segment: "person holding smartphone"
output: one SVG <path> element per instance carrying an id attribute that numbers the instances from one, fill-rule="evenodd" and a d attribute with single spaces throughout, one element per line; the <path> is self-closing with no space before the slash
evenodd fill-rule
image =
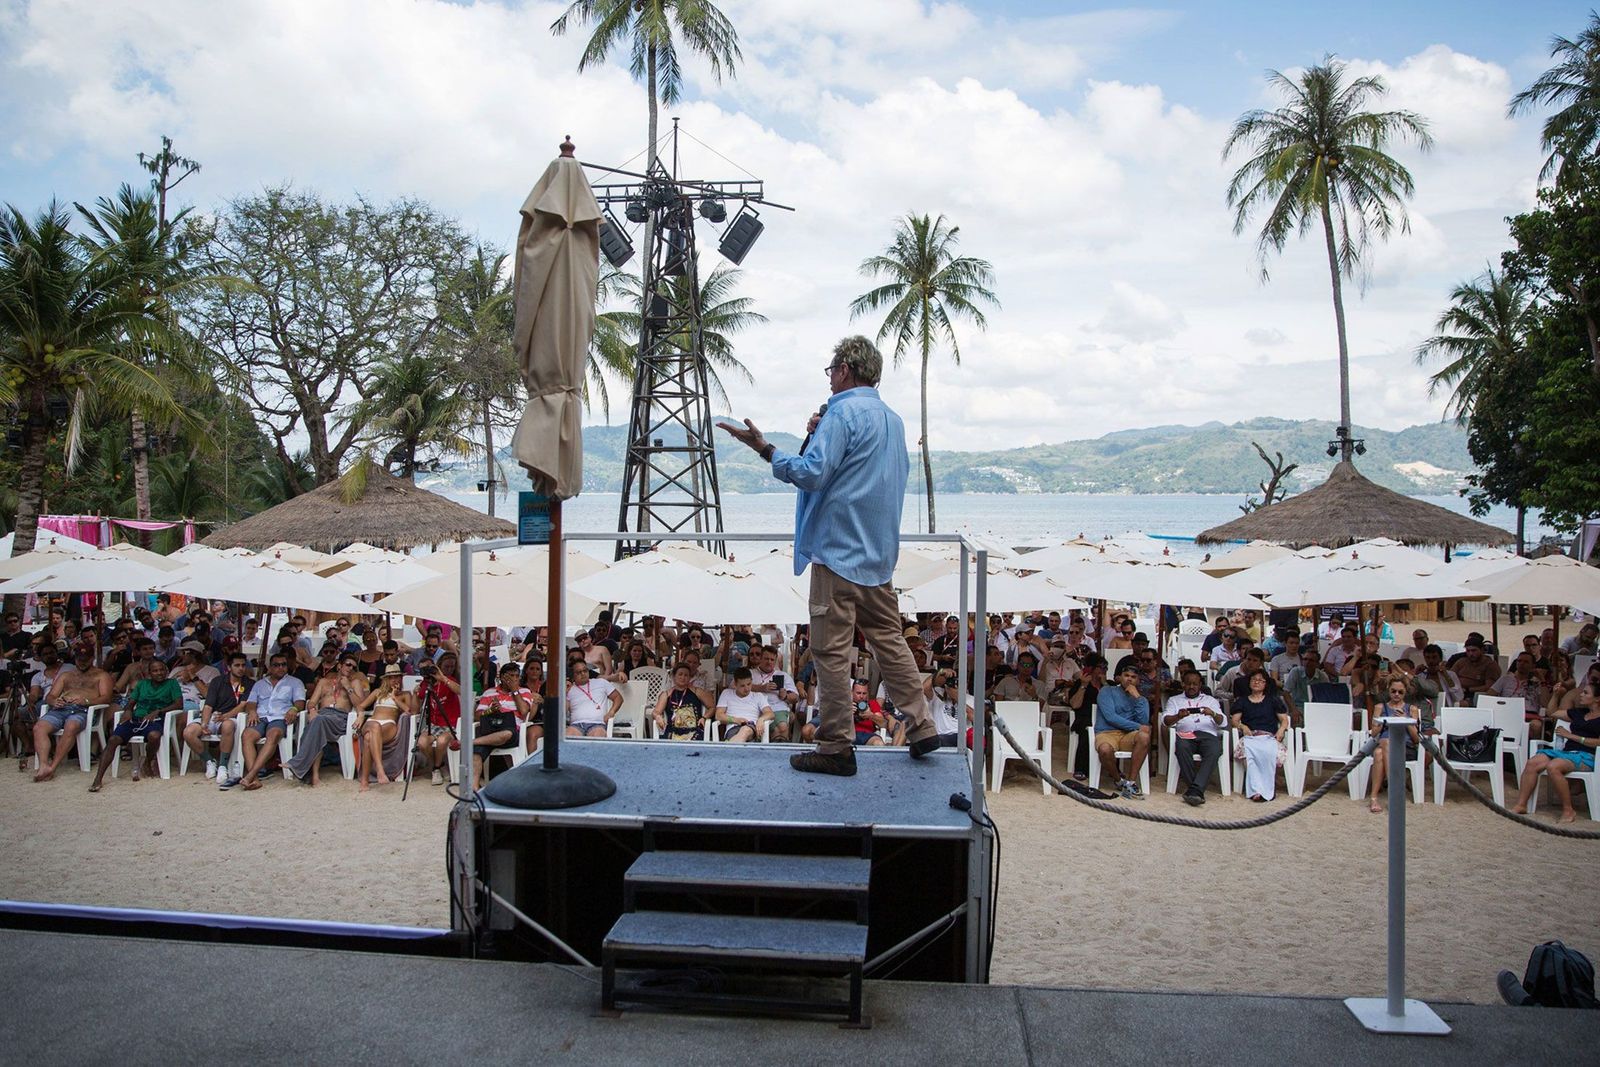
<path id="1" fill-rule="evenodd" d="M 1188 805 L 1197 806 L 1204 804 L 1205 789 L 1216 772 L 1222 749 L 1221 731 L 1227 720 L 1216 697 L 1202 691 L 1202 678 L 1196 670 L 1188 670 L 1182 676 L 1183 691 L 1167 699 L 1162 722 L 1164 729 L 1176 729 L 1176 742 L 1171 757 L 1177 761 L 1180 777 L 1185 786 L 1184 799 Z M 1197 754 L 1200 758 L 1197 766 L 1194 758 Z"/>

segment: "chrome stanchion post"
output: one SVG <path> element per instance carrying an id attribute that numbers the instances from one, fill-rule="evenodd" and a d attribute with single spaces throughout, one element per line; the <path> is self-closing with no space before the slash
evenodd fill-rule
<path id="1" fill-rule="evenodd" d="M 1406 999 L 1404 993 L 1405 967 L 1405 824 L 1407 801 L 1405 789 L 1405 746 L 1409 729 L 1417 725 L 1417 719 L 1389 716 L 1377 720 L 1387 726 L 1389 814 L 1387 952 L 1387 989 L 1385 998 L 1346 998 L 1345 1005 L 1367 1030 L 1379 1033 L 1423 1035 L 1448 1035 L 1452 1028 L 1422 1001 Z"/>

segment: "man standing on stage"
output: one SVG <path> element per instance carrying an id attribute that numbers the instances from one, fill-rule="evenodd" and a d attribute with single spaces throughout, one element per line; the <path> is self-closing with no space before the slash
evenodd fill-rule
<path id="1" fill-rule="evenodd" d="M 856 773 L 853 722 L 849 701 L 854 630 L 859 626 L 880 668 L 888 694 L 907 718 L 907 739 L 912 757 L 921 759 L 941 747 L 914 658 L 903 637 L 897 599 L 890 583 L 898 554 L 898 538 L 909 465 L 903 422 L 882 400 L 876 389 L 882 370 L 882 356 L 866 337 L 854 336 L 839 342 L 826 369 L 833 395 L 797 456 L 778 451 L 749 419 L 741 429 L 724 422 L 722 428 L 770 462 L 775 477 L 798 488 L 794 556 L 797 575 L 812 564 L 810 596 L 812 654 L 817 666 L 820 696 L 816 751 L 790 757 L 796 770 L 848 776 Z"/>

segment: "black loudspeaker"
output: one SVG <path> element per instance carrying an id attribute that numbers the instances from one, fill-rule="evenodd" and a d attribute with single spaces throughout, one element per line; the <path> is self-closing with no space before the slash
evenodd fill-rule
<path id="1" fill-rule="evenodd" d="M 609 220 L 601 220 L 599 231 L 599 243 L 600 249 L 612 266 L 620 268 L 634 256 L 634 249 L 626 234 Z"/>
<path id="2" fill-rule="evenodd" d="M 736 265 L 740 264 L 764 229 L 764 225 L 755 214 L 747 208 L 737 216 L 724 233 L 719 246 L 719 252 L 727 259 Z"/>

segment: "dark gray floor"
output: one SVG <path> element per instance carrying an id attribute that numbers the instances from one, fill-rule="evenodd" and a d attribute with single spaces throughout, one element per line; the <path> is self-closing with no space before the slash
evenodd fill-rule
<path id="1" fill-rule="evenodd" d="M 971 794 L 967 764 L 954 749 L 940 750 L 928 758 L 913 761 L 905 748 L 857 749 L 858 774 L 849 778 L 798 773 L 788 766 L 789 757 L 799 746 L 584 740 L 564 740 L 560 748 L 562 763 L 573 762 L 604 772 L 618 784 L 617 792 L 608 799 L 570 811 L 540 812 L 539 819 L 556 823 L 597 818 L 719 820 L 838 825 L 873 825 L 879 834 L 892 835 L 895 827 L 912 827 L 926 833 L 968 833 L 970 817 L 948 805 L 951 793 Z M 509 773 L 538 773 L 534 760 Z M 489 803 L 491 812 L 503 810 Z"/>
<path id="2" fill-rule="evenodd" d="M 597 1018 L 598 980 L 594 972 L 543 965 L 420 959 L 304 949 L 259 948 L 0 930 L 0 994 L 8 1008 L 3 1044 L 5 1062 L 21 1064 L 272 1062 L 362 1064 L 529 1063 L 556 1057 L 571 1063 L 730 1064 L 1021 1064 L 1025 1063 L 1282 1065 L 1296 1063 L 1512 1064 L 1595 1063 L 1600 1020 L 1596 1013 L 1433 1004 L 1456 1031 L 1446 1039 L 1369 1036 L 1337 1000 L 1158 994 L 873 982 L 866 988 L 871 1030 L 845 1030 L 831 1023 L 627 1011 L 619 1018 Z"/>

